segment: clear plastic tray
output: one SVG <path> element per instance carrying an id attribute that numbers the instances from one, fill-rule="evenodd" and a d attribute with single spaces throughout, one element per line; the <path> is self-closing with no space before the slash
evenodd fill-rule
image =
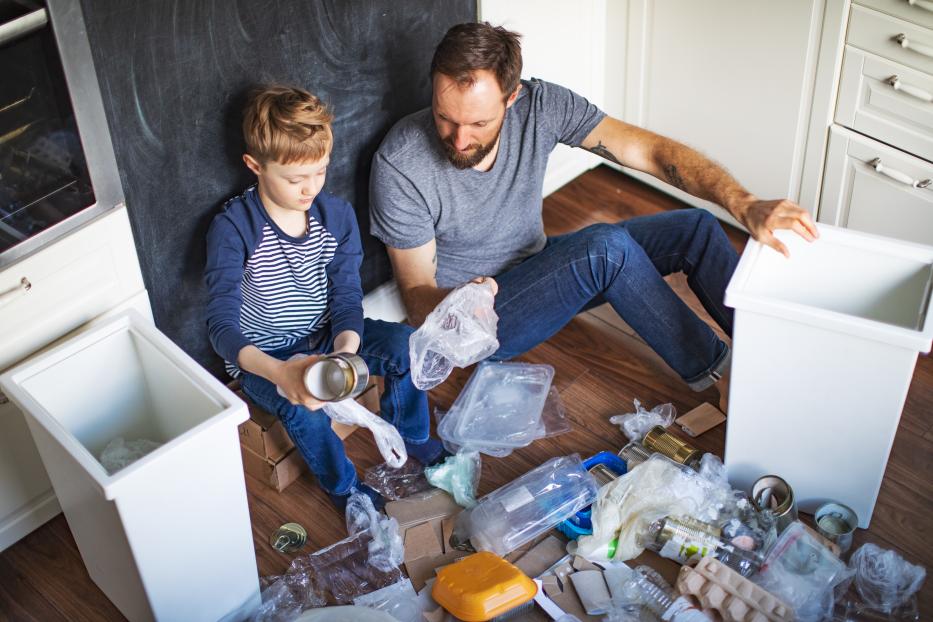
<path id="1" fill-rule="evenodd" d="M 541 415 L 555 371 L 551 366 L 522 363 L 480 363 L 438 428 L 439 435 L 450 443 L 463 447 L 509 451 L 515 448 L 525 446 L 544 434 Z"/>

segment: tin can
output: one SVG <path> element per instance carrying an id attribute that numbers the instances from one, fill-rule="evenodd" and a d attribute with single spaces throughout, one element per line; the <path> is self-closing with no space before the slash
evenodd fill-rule
<path id="1" fill-rule="evenodd" d="M 776 527 L 779 534 L 798 518 L 796 503 L 793 491 L 789 484 L 781 477 L 774 475 L 768 475 L 758 478 L 752 488 L 751 500 L 757 511 L 770 510 L 776 518 Z"/>
<path id="2" fill-rule="evenodd" d="M 858 524 L 858 518 L 855 512 L 846 505 L 835 502 L 827 502 L 819 507 L 814 514 L 817 530 L 821 535 L 837 545 L 840 550 L 840 554 L 845 553 L 851 547 L 854 531 Z"/>
<path id="3" fill-rule="evenodd" d="M 651 456 L 652 452 L 648 451 L 642 444 L 637 441 L 631 441 L 618 452 L 618 456 L 626 461 L 628 471 L 645 461 Z"/>
<path id="4" fill-rule="evenodd" d="M 318 400 L 326 402 L 339 401 L 348 398 L 355 398 L 367 388 L 370 376 L 368 368 L 363 358 L 355 354 L 339 353 L 334 353 L 323 357 L 307 368 L 304 375 L 304 383 L 309 393 Z"/>
<path id="5" fill-rule="evenodd" d="M 270 543 L 272 547 L 280 552 L 285 553 L 293 552 L 303 547 L 307 540 L 307 532 L 302 526 L 296 523 L 286 523 L 279 527 L 270 537 Z"/>
<path id="6" fill-rule="evenodd" d="M 702 456 L 702 452 L 665 430 L 663 426 L 657 425 L 652 428 L 643 439 L 642 443 L 647 450 L 663 454 L 675 461 L 695 469 L 699 468 L 699 462 Z"/>

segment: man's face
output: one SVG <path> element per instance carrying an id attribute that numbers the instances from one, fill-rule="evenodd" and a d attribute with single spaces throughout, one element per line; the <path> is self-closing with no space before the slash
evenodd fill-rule
<path id="1" fill-rule="evenodd" d="M 479 70 L 474 73 L 475 81 L 471 86 L 462 86 L 446 75 L 437 73 L 433 80 L 433 93 L 432 110 L 437 130 L 448 158 L 455 167 L 462 169 L 473 167 L 480 163 L 496 145 L 502 126 L 507 108 L 511 106 L 517 96 L 518 90 L 506 100 L 493 73 L 487 70 Z"/>
<path id="2" fill-rule="evenodd" d="M 271 201 L 275 207 L 288 210 L 307 211 L 325 183 L 327 167 L 329 163 L 329 155 L 318 161 L 287 164 L 271 161 L 261 164 L 250 155 L 244 154 L 244 160 L 247 165 L 256 175 L 265 200 Z"/>

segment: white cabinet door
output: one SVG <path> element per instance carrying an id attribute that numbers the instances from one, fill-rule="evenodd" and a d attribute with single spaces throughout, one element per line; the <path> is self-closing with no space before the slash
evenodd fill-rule
<path id="1" fill-rule="evenodd" d="M 856 133 L 835 126 L 831 129 L 825 168 L 819 220 L 829 224 L 925 244 L 933 244 L 933 164 L 892 148 Z"/>
<path id="2" fill-rule="evenodd" d="M 825 1 L 819 0 L 747 0 L 739 3 L 732 0 L 629 0 L 626 120 L 680 141 L 696 149 L 725 166 L 749 190 L 763 198 L 798 198 L 808 118 Z M 689 197 L 691 204 L 706 206 L 712 205 Z M 816 206 L 804 205 L 814 212 Z"/>
<path id="3" fill-rule="evenodd" d="M 604 105 L 604 89 L 606 0 L 582 0 L 573 3 L 572 8 L 564 0 L 481 0 L 479 4 L 480 19 L 522 34 L 523 78 L 533 77 L 562 85 L 582 95 L 600 107 Z M 582 150 L 559 145 L 550 158 L 544 182 L 544 195 L 549 194 L 583 172 L 602 161 L 599 157 Z"/>

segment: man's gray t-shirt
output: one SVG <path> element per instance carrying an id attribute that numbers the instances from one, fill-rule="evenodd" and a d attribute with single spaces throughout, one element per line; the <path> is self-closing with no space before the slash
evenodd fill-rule
<path id="1" fill-rule="evenodd" d="M 446 157 L 429 107 L 404 118 L 391 129 L 375 155 L 371 176 L 371 233 L 390 247 L 401 249 L 415 248 L 435 239 L 437 247 L 437 284 L 441 287 L 457 286 L 477 276 L 496 276 L 543 249 L 546 241 L 542 219 L 542 188 L 548 157 L 558 142 L 577 147 L 606 115 L 584 98 L 563 87 L 534 79 L 522 82 L 523 86 L 513 106 L 506 112 L 496 162 L 488 172 L 455 168 Z"/>

